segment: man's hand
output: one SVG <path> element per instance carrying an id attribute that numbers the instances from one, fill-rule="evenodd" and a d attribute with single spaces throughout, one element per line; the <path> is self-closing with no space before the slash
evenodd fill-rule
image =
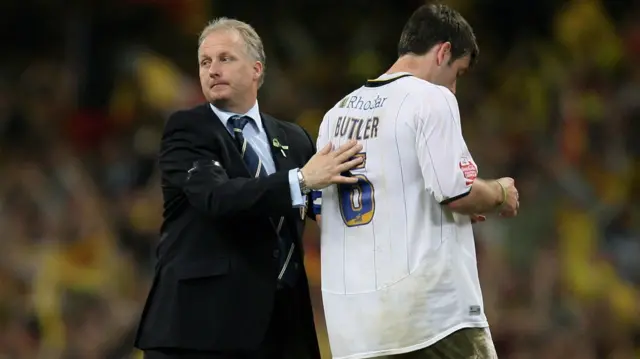
<path id="1" fill-rule="evenodd" d="M 518 214 L 519 206 L 519 196 L 518 191 L 515 186 L 513 178 L 505 177 L 497 180 L 498 183 L 502 188 L 505 195 L 504 202 L 499 210 L 500 216 L 505 217 L 514 217 Z"/>
<path id="2" fill-rule="evenodd" d="M 345 172 L 362 163 L 363 157 L 352 158 L 362 150 L 363 146 L 355 140 L 351 140 L 332 152 L 332 143 L 328 144 L 313 156 L 301 170 L 306 186 L 311 189 L 316 190 L 322 189 L 332 184 L 354 184 L 358 182 L 358 178 L 342 176 L 341 173 Z"/>

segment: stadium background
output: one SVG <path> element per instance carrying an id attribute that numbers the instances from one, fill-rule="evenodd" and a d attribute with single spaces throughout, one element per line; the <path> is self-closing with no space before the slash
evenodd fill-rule
<path id="1" fill-rule="evenodd" d="M 225 15 L 254 24 L 267 47 L 267 78 L 259 99 L 262 110 L 298 123 L 315 136 L 323 111 L 366 78 L 378 76 L 392 63 L 401 26 L 420 1 L 261 1 L 137 0 L 103 1 L 14 0 L 0 2 L 0 170 L 0 358 L 116 359 L 140 356 L 131 350 L 132 335 L 150 280 L 162 206 L 155 157 L 162 125 L 170 111 L 202 101 L 196 77 L 196 41 L 198 32 L 209 18 Z M 632 1 L 564 0 L 560 1 L 450 0 L 475 27 L 481 49 L 480 65 L 458 84 L 465 136 L 484 177 L 512 175 L 521 191 L 522 214 L 511 221 L 491 220 L 476 227 L 479 261 L 487 311 L 501 359 L 562 359 L 640 358 L 640 185 L 640 66 L 640 10 Z M 306 235 L 308 266 L 325 357 L 329 359 L 319 293 L 318 232 L 311 224 Z"/>

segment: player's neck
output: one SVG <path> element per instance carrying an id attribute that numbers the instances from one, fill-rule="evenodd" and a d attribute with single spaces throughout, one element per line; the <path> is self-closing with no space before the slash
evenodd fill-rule
<path id="1" fill-rule="evenodd" d="M 431 77 L 430 74 L 431 74 L 428 55 L 417 56 L 413 55 L 405 55 L 397 59 L 397 61 L 387 70 L 386 74 L 391 74 L 395 73 L 404 72 L 409 73 L 416 77 L 420 78 L 429 82 Z"/>

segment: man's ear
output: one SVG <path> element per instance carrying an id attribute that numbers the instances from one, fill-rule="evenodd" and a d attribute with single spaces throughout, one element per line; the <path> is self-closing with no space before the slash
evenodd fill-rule
<path id="1" fill-rule="evenodd" d="M 449 42 L 443 42 L 445 43 L 440 44 L 437 50 L 436 57 L 438 67 L 439 66 L 443 64 L 448 62 L 451 56 L 451 43 Z"/>
<path id="2" fill-rule="evenodd" d="M 262 76 L 264 69 L 262 62 L 258 61 L 256 61 L 253 67 L 254 71 L 254 78 L 256 81 Z"/>

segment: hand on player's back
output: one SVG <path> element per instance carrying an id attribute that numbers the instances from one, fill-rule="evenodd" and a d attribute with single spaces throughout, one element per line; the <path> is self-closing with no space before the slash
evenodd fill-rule
<path id="1" fill-rule="evenodd" d="M 500 184 L 506 191 L 506 198 L 500 210 L 500 216 L 505 217 L 514 217 L 518 214 L 519 206 L 519 196 L 518 191 L 515 186 L 514 179 L 509 177 L 505 177 L 497 180 Z"/>
<path id="2" fill-rule="evenodd" d="M 316 190 L 324 188 L 332 184 L 350 184 L 357 183 L 359 178 L 343 176 L 342 173 L 351 169 L 362 163 L 363 157 L 352 158 L 362 150 L 363 146 L 355 140 L 352 140 L 332 151 L 332 143 L 328 144 L 312 157 L 301 170 L 303 176 L 307 187 Z"/>

